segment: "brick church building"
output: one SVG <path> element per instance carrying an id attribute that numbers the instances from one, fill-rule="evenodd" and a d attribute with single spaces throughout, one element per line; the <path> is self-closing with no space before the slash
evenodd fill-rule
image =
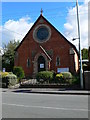
<path id="1" fill-rule="evenodd" d="M 15 66 L 21 66 L 23 69 L 25 73 L 25 76 L 35 76 L 38 72 L 48 70 L 52 70 L 58 73 L 59 72 L 65 72 L 69 71 L 73 73 L 79 72 L 77 71 L 79 70 L 78 53 L 76 47 L 65 38 L 41 13 L 41 14 L 29 31 L 23 39 L 19 45 L 16 49 L 15 60 Z"/>

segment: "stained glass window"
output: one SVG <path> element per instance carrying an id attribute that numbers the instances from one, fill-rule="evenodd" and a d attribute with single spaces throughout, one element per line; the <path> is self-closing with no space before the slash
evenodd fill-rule
<path id="1" fill-rule="evenodd" d="M 43 27 L 39 28 L 37 32 L 37 36 L 38 40 L 43 41 L 47 39 L 49 34 L 48 29 L 46 27 Z"/>
<path id="2" fill-rule="evenodd" d="M 27 67 L 30 67 L 30 59 L 28 57 L 27 62 Z"/>
<path id="3" fill-rule="evenodd" d="M 60 66 L 60 57 L 56 57 L 56 66 Z"/>

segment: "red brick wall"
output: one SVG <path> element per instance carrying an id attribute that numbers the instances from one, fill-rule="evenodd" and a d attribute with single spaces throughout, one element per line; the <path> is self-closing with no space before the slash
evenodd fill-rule
<path id="1" fill-rule="evenodd" d="M 41 24 L 38 20 L 37 23 L 35 25 L 24 39 L 22 43 L 17 50 L 18 54 L 18 56 L 17 61 L 15 58 L 15 66 L 22 66 L 26 75 L 32 75 L 33 73 L 33 64 L 34 58 L 32 56 L 32 51 L 34 51 L 37 53 L 35 54 L 42 52 L 43 52 L 39 46 L 40 45 L 42 45 L 45 50 L 49 50 L 52 49 L 53 51 L 53 56 L 51 56 L 52 60 L 51 62 L 50 69 L 53 70 L 57 71 L 56 61 L 56 57 L 59 56 L 60 56 L 60 66 L 57 67 L 64 68 L 69 67 L 71 72 L 74 72 L 75 71 L 74 60 L 74 55 L 70 55 L 69 52 L 70 48 L 72 48 L 72 45 L 67 42 L 66 39 L 59 34 L 48 22 L 44 20 L 43 23 L 44 24 L 48 25 L 51 29 L 51 35 L 50 39 L 46 42 L 40 44 L 36 42 L 33 38 L 33 31 L 37 25 Z M 30 58 L 30 68 L 27 68 L 26 62 L 27 64 L 27 58 Z"/>

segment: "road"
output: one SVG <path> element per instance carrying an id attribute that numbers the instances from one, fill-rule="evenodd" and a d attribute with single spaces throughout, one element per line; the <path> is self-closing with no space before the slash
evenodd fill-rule
<path id="1" fill-rule="evenodd" d="M 57 95 L 51 94 L 53 95 L 47 94 L 41 94 L 25 93 L 21 93 L 7 92 L 3 92 L 2 97 L 2 117 L 5 118 L 88 118 L 88 96 L 86 95 Z"/>

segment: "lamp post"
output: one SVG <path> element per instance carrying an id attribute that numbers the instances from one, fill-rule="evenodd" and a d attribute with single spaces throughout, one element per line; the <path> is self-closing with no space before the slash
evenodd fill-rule
<path id="1" fill-rule="evenodd" d="M 77 20 L 78 32 L 78 38 L 76 38 L 77 39 L 79 39 L 79 49 L 80 61 L 80 83 L 82 90 L 83 88 L 83 83 L 82 70 L 82 61 L 81 48 L 80 37 L 80 33 L 79 20 L 78 7 L 78 0 L 76 0 L 76 4 L 77 12 Z M 74 37 L 73 41 L 74 40 L 76 39 Z"/>

